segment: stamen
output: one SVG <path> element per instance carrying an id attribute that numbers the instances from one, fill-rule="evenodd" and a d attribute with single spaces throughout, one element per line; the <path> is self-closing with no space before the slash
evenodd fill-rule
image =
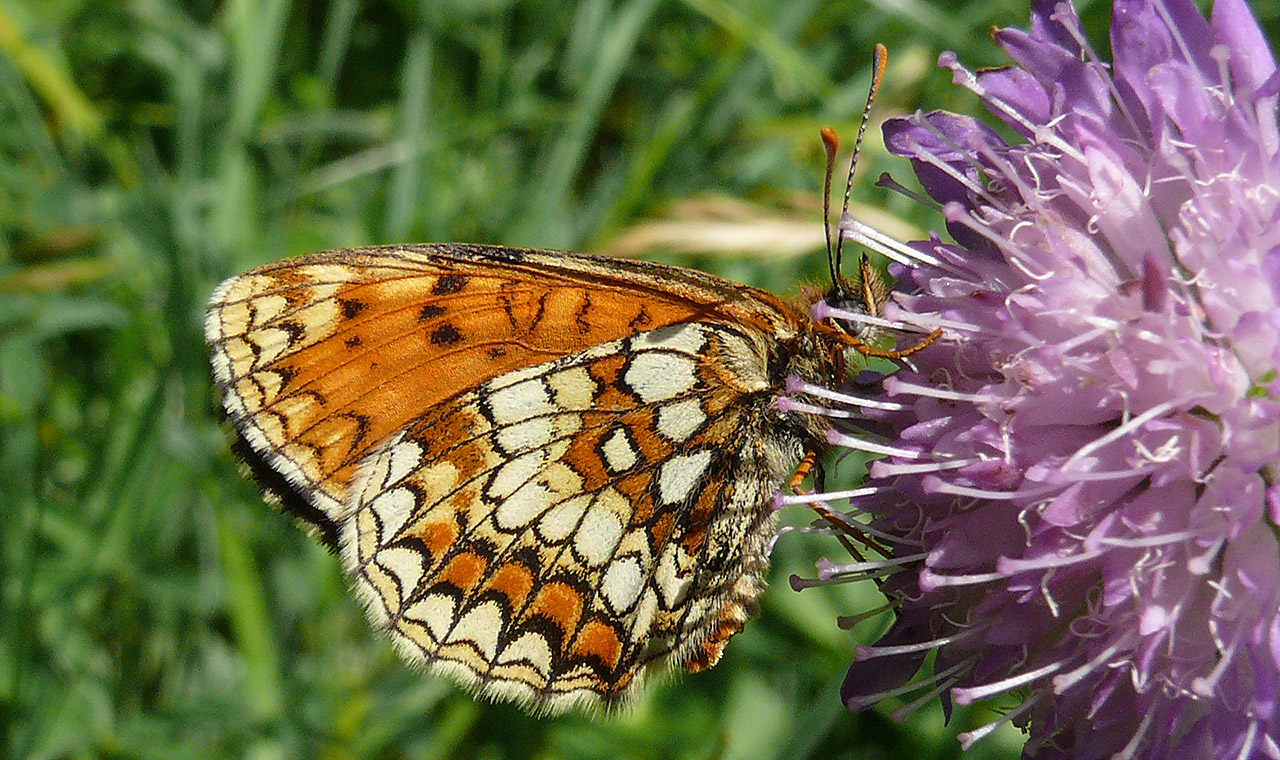
<path id="1" fill-rule="evenodd" d="M 993 395 L 968 393 L 913 383 L 901 380 L 895 377 L 888 377 L 883 382 L 883 388 L 891 395 L 914 395 L 953 401 L 964 401 L 974 405 L 991 404 L 999 402 L 999 398 Z"/>
<path id="2" fill-rule="evenodd" d="M 1014 720 L 1023 713 L 1028 711 L 1040 701 L 1039 695 L 1033 695 L 1016 708 L 1004 714 L 1000 718 L 977 729 L 959 734 L 958 739 L 962 749 L 966 751 L 979 741 L 987 737 L 1001 726 Z"/>
<path id="3" fill-rule="evenodd" d="M 1211 571 L 1213 562 L 1225 542 L 1225 539 L 1218 539 L 1211 544 L 1202 554 L 1193 557 L 1187 562 L 1188 571 L 1194 575 L 1201 576 L 1206 575 Z"/>
<path id="4" fill-rule="evenodd" d="M 1052 16 L 1075 42 L 1084 54 L 1084 59 L 1090 66 L 1092 71 L 1096 66 L 1099 71 L 1105 71 L 1106 65 L 1097 54 L 1077 23 L 1066 18 L 1055 12 Z M 1129 108 L 1127 101 L 1121 96 L 1113 78 L 1105 73 L 1100 73 L 1096 80 L 1105 83 L 1111 98 L 1111 102 L 1124 117 L 1133 133 L 1140 133 L 1141 129 Z"/>
<path id="5" fill-rule="evenodd" d="M 925 329 L 937 329 L 967 331 L 973 333 L 982 334 L 986 332 L 985 328 L 975 324 L 946 319 L 936 314 L 924 313 L 903 313 L 897 321 L 902 323 L 915 325 Z M 896 305 L 891 303 L 886 307 L 893 307 Z"/>
<path id="6" fill-rule="evenodd" d="M 882 541 L 887 545 L 902 547 L 922 547 L 925 541 L 919 539 L 910 539 L 900 535 L 892 535 L 865 523 L 853 521 L 859 514 L 853 512 L 837 511 L 834 513 L 845 518 L 850 518 L 850 524 L 855 525 L 860 532 Z"/>
<path id="7" fill-rule="evenodd" d="M 927 557 L 928 553 L 920 553 L 915 555 L 879 560 L 839 564 L 833 563 L 825 557 L 821 558 L 815 563 L 818 571 L 818 577 L 823 580 L 892 568 L 921 561 Z"/>
<path id="8" fill-rule="evenodd" d="M 840 491 L 817 493 L 786 495 L 780 493 L 775 500 L 775 504 L 780 504 L 784 506 L 797 505 L 803 505 L 818 501 L 824 502 L 833 500 L 858 498 L 884 492 L 884 487 L 864 487 Z"/>
<path id="9" fill-rule="evenodd" d="M 787 383 L 787 393 L 799 393 L 840 403 L 845 405 L 891 411 L 900 411 L 906 408 L 904 405 L 893 402 L 879 401 L 843 393 L 817 385 L 809 383 L 796 376 L 791 376 Z"/>
<path id="10" fill-rule="evenodd" d="M 1129 646 L 1130 637 L 1126 636 L 1109 646 L 1096 656 L 1083 665 L 1063 674 L 1055 676 L 1052 680 L 1054 692 L 1060 695 L 1064 693 L 1107 662 L 1123 648 Z"/>
<path id="11" fill-rule="evenodd" d="M 909 459 L 917 459 L 923 456 L 922 452 L 914 451 L 886 445 L 878 444 L 848 435 L 836 430 L 829 430 L 827 434 L 827 442 L 834 445 L 861 451 Z"/>
<path id="12" fill-rule="evenodd" d="M 999 206 L 999 200 L 990 194 L 988 188 L 965 173 L 960 171 L 956 166 L 939 158 L 933 150 L 908 137 L 905 147 L 910 153 L 909 158 L 930 166 L 968 190 L 975 199 L 974 206 Z M 980 173 L 985 173 L 985 167 L 981 166 L 973 157 L 973 151 L 951 139 L 923 115 L 918 112 L 911 117 L 912 122 L 929 131 L 945 144 L 954 148 L 957 154 L 965 157 L 973 169 Z"/>
<path id="13" fill-rule="evenodd" d="M 928 493 L 948 494 L 959 496 L 989 499 L 999 501 L 1011 501 L 1017 499 L 1036 499 L 1048 494 L 1061 490 L 1060 486 L 1052 486 L 1036 488 L 1030 488 L 1013 491 L 1000 491 L 948 483 L 934 476 L 925 476 L 922 483 L 922 488 Z"/>
<path id="14" fill-rule="evenodd" d="M 1116 760 L 1131 760 L 1136 755 L 1139 748 L 1144 741 L 1155 713 L 1149 710 L 1143 717 L 1135 731 L 1134 735 L 1121 751 L 1112 756 Z"/>
<path id="15" fill-rule="evenodd" d="M 955 54 L 948 51 L 940 55 L 938 60 L 939 66 L 952 69 L 954 82 L 977 94 L 992 111 L 1001 117 L 1022 126 L 1026 133 L 1033 135 L 1037 142 L 1051 145 L 1083 162 L 1083 155 L 1063 140 L 1057 131 L 1049 130 L 1029 121 L 1017 110 L 1001 99 L 994 96 L 978 82 L 976 75 L 960 64 Z M 951 144 L 965 156 L 973 152 L 969 147 L 957 145 L 940 134 L 940 138 Z"/>
<path id="16" fill-rule="evenodd" d="M 1184 543 L 1193 539 L 1196 535 L 1190 531 L 1180 531 L 1175 533 L 1137 538 L 1124 538 L 1102 537 L 1085 542 L 1086 548 L 1091 544 L 1109 546 L 1121 548 L 1144 548 L 1179 543 Z"/>
<path id="17" fill-rule="evenodd" d="M 851 215 L 847 215 L 840 220 L 839 229 L 845 238 L 862 245 L 894 261 L 913 268 L 920 262 L 943 269 L 962 277 L 967 276 L 964 272 L 950 263 L 902 243 L 895 239 L 858 220 Z"/>
<path id="18" fill-rule="evenodd" d="M 974 456 L 974 458 L 918 463 L 913 464 L 899 463 L 883 460 L 879 460 L 871 464 L 872 477 L 876 479 L 885 479 L 902 475 L 910 475 L 957 469 L 980 463 L 985 460 Z"/>
<path id="19" fill-rule="evenodd" d="M 878 617 L 893 610 L 895 606 L 893 602 L 888 602 L 855 615 L 845 615 L 837 616 L 837 626 L 843 630 L 850 630 L 862 622 Z"/>
<path id="20" fill-rule="evenodd" d="M 999 581 L 1008 580 L 1007 576 L 1001 573 L 992 573 L 957 575 L 947 575 L 934 573 L 926 568 L 920 574 L 920 585 L 923 591 L 931 591 L 945 587 L 955 587 L 973 585 L 979 585 Z"/>
<path id="21" fill-rule="evenodd" d="M 975 657 L 956 664 L 942 673 L 936 675 L 930 680 L 918 682 L 918 685 L 932 682 L 936 683 L 935 687 L 909 703 L 896 709 L 891 713 L 891 717 L 901 722 L 958 682 L 963 675 L 962 671 L 968 671 L 979 659 Z"/>
<path id="22" fill-rule="evenodd" d="M 997 558 L 997 571 L 1007 575 L 1012 575 L 1023 572 L 1048 569 L 1053 569 L 1088 562 L 1100 557 L 1105 552 L 1099 550 L 1095 551 L 1085 551 L 1077 554 L 1064 556 L 1050 556 L 1033 559 L 1022 559 L 1003 557 Z"/>
<path id="23" fill-rule="evenodd" d="M 1178 402 L 1170 401 L 1155 406 L 1106 434 L 1083 446 L 1064 462 L 1060 469 L 1067 470 L 1074 464 L 1106 445 L 1128 435 L 1144 425 L 1149 421 L 1173 411 L 1178 406 Z"/>
<path id="24" fill-rule="evenodd" d="M 942 204 L 927 196 L 914 191 L 899 183 L 887 172 L 882 172 L 874 186 L 895 192 L 925 207 L 938 211 L 942 210 Z"/>
<path id="25" fill-rule="evenodd" d="M 865 581 L 879 582 L 899 571 L 892 568 L 881 568 L 876 570 L 869 570 L 860 574 L 827 578 L 805 578 L 796 574 L 790 575 L 789 584 L 794 591 L 801 591 L 809 588 L 840 585 Z"/>
<path id="26" fill-rule="evenodd" d="M 957 672 L 962 669 L 972 667 L 973 661 L 966 661 L 953 666 L 943 673 L 937 674 L 931 679 L 920 681 L 913 680 L 893 688 L 871 695 L 864 695 L 845 701 L 850 710 L 857 710 L 873 705 L 886 699 L 917 691 L 924 686 L 931 683 L 940 683 L 938 687 L 928 693 L 928 699 L 916 700 L 922 704 L 927 701 L 958 680 Z"/>
<path id="27" fill-rule="evenodd" d="M 1239 639 L 1241 634 L 1237 634 L 1230 646 L 1220 647 L 1218 659 L 1213 668 L 1206 676 L 1197 677 L 1192 680 L 1190 686 L 1193 693 L 1203 697 L 1213 696 L 1218 683 L 1223 675 L 1231 665 L 1238 650 Z"/>
<path id="28" fill-rule="evenodd" d="M 843 321 L 870 325 L 898 331 L 909 332 L 928 333 L 930 329 L 920 328 L 913 324 L 891 320 L 860 312 L 852 311 L 833 306 L 823 301 L 819 301 L 814 307 L 812 311 L 814 318 L 819 320 L 827 318 L 837 319 Z"/>
<path id="29" fill-rule="evenodd" d="M 1120 471 L 1075 472 L 1067 473 L 1060 470 L 1051 471 L 1045 478 L 1044 482 L 1064 485 L 1076 482 L 1103 482 L 1140 477 L 1151 472 L 1161 469 L 1160 463 L 1153 463 L 1143 466 Z"/>
<path id="30" fill-rule="evenodd" d="M 777 406 L 780 412 L 786 413 L 795 412 L 838 419 L 862 419 L 862 415 L 854 411 L 836 409 L 804 403 L 787 396 L 777 398 Z"/>
<path id="31" fill-rule="evenodd" d="M 967 705 L 979 700 L 1007 692 L 1040 679 L 1058 671 L 1062 668 L 1062 662 L 1057 662 L 998 681 L 975 687 L 959 687 L 952 690 L 952 694 L 958 704 Z"/>
<path id="32" fill-rule="evenodd" d="M 1252 749 L 1257 737 L 1258 725 L 1258 721 L 1250 720 L 1240 752 L 1236 756 L 1236 760 L 1246 760 L 1252 756 Z"/>
<path id="33" fill-rule="evenodd" d="M 874 645 L 858 645 L 855 649 L 855 661 L 860 662 L 883 657 L 931 651 L 972 637 L 985 628 L 975 627 L 956 632 L 948 636 L 940 636 L 936 638 L 911 644 L 878 646 Z"/>

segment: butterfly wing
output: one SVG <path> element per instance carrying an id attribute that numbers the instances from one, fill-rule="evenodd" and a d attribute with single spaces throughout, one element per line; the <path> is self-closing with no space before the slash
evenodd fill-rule
<path id="1" fill-rule="evenodd" d="M 353 496 L 354 515 L 342 534 L 344 562 L 378 627 L 389 633 L 407 658 L 446 672 L 477 691 L 555 711 L 579 702 L 620 700 L 634 689 L 648 665 L 664 662 L 697 670 L 714 663 L 724 644 L 751 616 L 761 589 L 773 514 L 770 503 L 775 488 L 800 458 L 799 441 L 779 435 L 768 370 L 770 344 L 723 323 L 692 322 L 646 332 L 494 379 L 442 403 L 370 455 L 361 466 Z"/>
<path id="2" fill-rule="evenodd" d="M 223 282 L 212 296 L 205 325 L 226 414 L 242 438 L 245 457 L 270 489 L 333 543 L 357 465 L 373 448 L 450 396 L 495 377 L 642 331 L 696 319 L 737 323 L 766 334 L 788 335 L 795 330 L 784 307 L 769 294 L 695 271 L 649 263 L 486 246 L 430 245 L 355 249 L 311 255 L 261 267 Z"/>
<path id="3" fill-rule="evenodd" d="M 800 328 L 795 318 L 770 295 L 691 270 L 638 262 L 471 246 L 366 249 L 315 255 L 260 268 L 224 283 L 213 296 L 206 328 L 227 413 L 255 461 L 291 505 L 336 543 L 376 626 L 388 632 L 406 658 L 446 673 L 481 692 L 557 711 L 578 701 L 618 701 L 633 689 L 648 666 L 662 662 L 697 669 L 715 663 L 723 646 L 752 613 L 763 583 L 773 492 L 800 457 L 800 437 L 781 420 L 776 404 L 783 346 Z"/>

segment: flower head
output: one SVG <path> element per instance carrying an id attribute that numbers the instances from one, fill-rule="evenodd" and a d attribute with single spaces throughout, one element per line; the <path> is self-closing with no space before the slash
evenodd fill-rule
<path id="1" fill-rule="evenodd" d="M 867 486 L 850 497 L 850 511 L 884 557 L 818 567 L 822 580 L 875 577 L 895 606 L 896 623 L 877 645 L 859 649 L 842 694 L 853 709 L 911 689 L 963 703 L 1003 694 L 1022 698 L 1004 718 L 1029 728 L 1028 757 L 1280 757 L 1280 302 L 1280 78 L 1265 39 L 1242 0 L 1218 0 L 1208 21 L 1186 0 L 1115 0 L 1111 33 L 1114 64 L 1099 61 L 1069 3 L 1037 0 L 1030 31 L 1001 29 L 995 36 L 1017 66 L 974 73 L 946 53 L 939 62 L 1019 136 L 1011 143 L 973 118 L 938 112 L 889 121 L 884 132 L 891 151 L 911 159 L 919 179 L 944 213 L 949 235 L 898 247 L 848 219 L 845 234 L 909 265 L 895 265 L 901 288 L 886 316 L 904 325 L 947 332 L 883 383 L 859 433 L 832 432 L 832 441 L 861 449 L 868 429 L 883 437 Z M 936 652 L 932 680 L 905 683 L 930 651 Z M 820 306 L 821 317 L 851 318 Z M 990 726 L 961 737 L 972 743 Z"/>

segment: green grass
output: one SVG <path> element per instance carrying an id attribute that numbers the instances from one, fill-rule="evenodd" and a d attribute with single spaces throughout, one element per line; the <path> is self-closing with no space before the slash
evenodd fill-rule
<path id="1" fill-rule="evenodd" d="M 238 469 L 216 415 L 200 324 L 204 302 L 218 280 L 255 264 L 325 248 L 404 241 L 471 241 L 603 251 L 634 245 L 646 220 L 664 219 L 662 245 L 639 244 L 645 254 L 783 290 L 823 273 L 816 200 L 823 160 L 817 129 L 830 123 L 851 139 L 861 110 L 872 43 L 888 43 L 892 62 L 875 117 L 938 107 L 977 113 L 976 103 L 931 64 L 942 49 L 956 49 L 971 66 L 1005 62 L 986 35 L 990 25 L 1026 25 L 1025 0 L 882 0 L 871 5 L 815 0 L 399 1 L 169 0 L 14 0 L 0 5 L 0 510 L 0 754 L 18 758 L 461 758 L 625 756 L 647 758 L 949 758 L 960 754 L 953 733 L 991 719 L 990 711 L 959 712 L 946 728 L 937 704 L 898 725 L 884 708 L 855 717 L 840 707 L 836 690 L 856 643 L 875 638 L 878 622 L 841 632 L 834 619 L 878 604 L 871 587 L 790 592 L 783 579 L 833 547 L 820 537 L 793 535 L 781 541 L 762 617 L 734 640 L 720 666 L 648 687 L 631 712 L 535 720 L 508 706 L 477 703 L 441 680 L 411 671 L 368 629 L 331 556 L 266 505 Z M 907 179 L 906 164 L 886 156 L 873 129 L 855 202 L 884 208 L 921 231 L 936 223 L 922 209 L 870 187 L 879 171 Z M 681 243 L 713 221 L 804 230 L 775 254 Z M 1010 728 L 978 746 L 973 757 L 1016 757 L 1020 736 Z M 1105 40 L 1106 8 L 1082 3 L 1096 42 Z M 1257 9 L 1273 29 L 1280 9 L 1270 0 Z"/>

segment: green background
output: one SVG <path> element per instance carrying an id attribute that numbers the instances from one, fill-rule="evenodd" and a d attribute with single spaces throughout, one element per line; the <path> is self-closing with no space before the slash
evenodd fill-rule
<path id="1" fill-rule="evenodd" d="M 988 37 L 990 26 L 1027 26 L 1026 0 L 824 2 L 820 0 L 320 1 L 5 0 L 0 3 L 0 629 L 0 756 L 159 758 L 591 757 L 690 758 L 942 758 L 960 755 L 954 734 L 994 719 L 1001 703 L 957 712 L 949 728 L 936 701 L 902 724 L 890 717 L 900 700 L 856 717 L 840 707 L 837 690 L 856 643 L 873 640 L 887 622 L 879 617 L 845 632 L 835 619 L 879 605 L 874 588 L 842 586 L 793 593 L 784 578 L 838 547 L 828 538 L 791 533 L 780 542 L 762 612 L 710 672 L 668 678 L 644 690 L 633 709 L 618 714 L 534 719 L 509 706 L 477 703 L 444 681 L 412 671 L 370 632 L 332 557 L 264 503 L 239 471 L 217 418 L 200 326 L 204 302 L 218 280 L 256 264 L 325 248 L 404 241 L 474 241 L 638 255 L 706 269 L 784 293 L 822 277 L 819 126 L 833 124 L 850 143 L 862 108 L 872 44 L 884 41 L 892 53 L 854 203 L 898 236 L 916 236 L 936 222 L 921 205 L 872 187 L 881 170 L 908 182 L 908 166 L 883 154 L 877 122 L 922 107 L 979 113 L 976 101 L 933 65 L 940 50 L 953 49 L 972 67 L 1007 62 Z M 1008 725 L 973 750 L 971 757 L 1016 757 L 1022 736 Z M 1080 5 L 1094 43 L 1105 52 L 1106 4 Z M 1269 1 L 1254 6 L 1272 30 L 1280 10 Z"/>

